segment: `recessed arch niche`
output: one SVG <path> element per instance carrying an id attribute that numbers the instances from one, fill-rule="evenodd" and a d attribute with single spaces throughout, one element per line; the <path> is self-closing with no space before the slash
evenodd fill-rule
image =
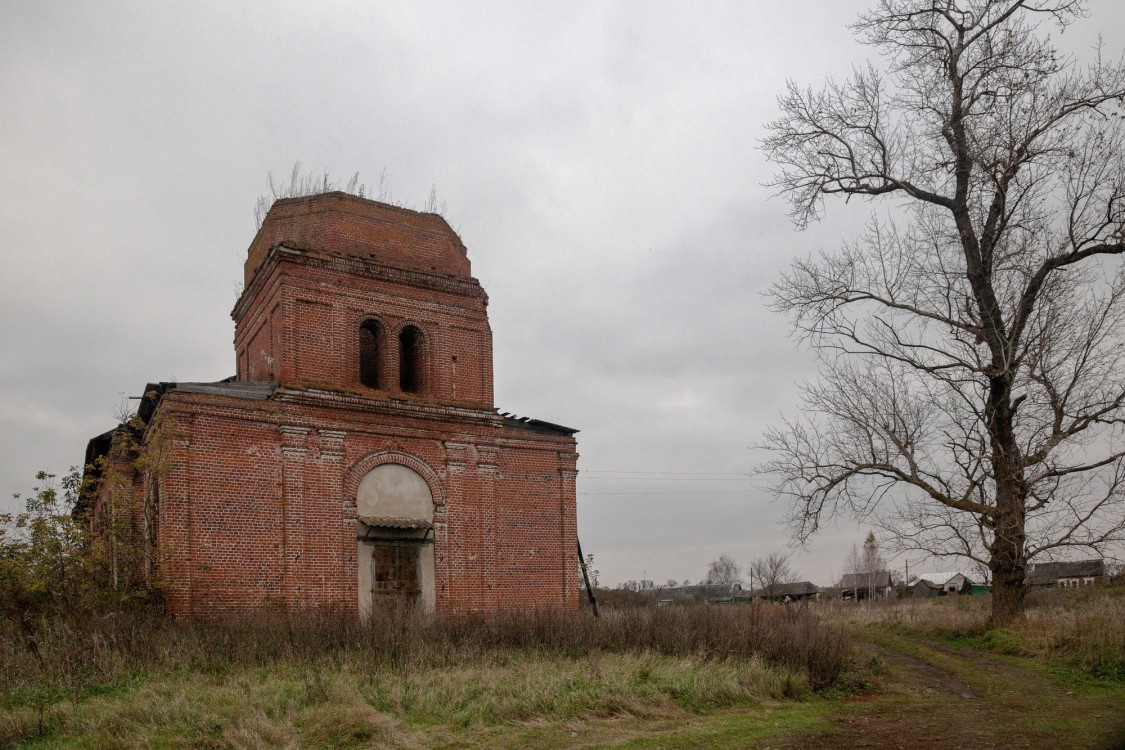
<path id="1" fill-rule="evenodd" d="M 361 478 L 356 492 L 359 613 L 365 616 L 373 611 L 421 608 L 432 612 L 435 604 L 433 529 L 434 498 L 427 480 L 410 467 L 395 463 L 384 463 L 373 468 Z"/>

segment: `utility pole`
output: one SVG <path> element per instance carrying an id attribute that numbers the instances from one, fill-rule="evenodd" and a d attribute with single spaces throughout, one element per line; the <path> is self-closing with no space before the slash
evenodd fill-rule
<path id="1" fill-rule="evenodd" d="M 593 614 L 596 618 L 600 616 L 594 591 L 590 583 L 586 562 L 583 555 L 580 540 L 576 539 L 578 555 L 588 597 L 592 608 Z"/>

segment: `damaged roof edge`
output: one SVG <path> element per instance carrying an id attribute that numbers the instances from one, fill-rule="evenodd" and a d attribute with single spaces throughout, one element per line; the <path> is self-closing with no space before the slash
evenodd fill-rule
<path id="1" fill-rule="evenodd" d="M 71 511 L 72 518 L 82 520 L 90 506 L 92 498 L 89 488 L 100 479 L 102 468 L 99 459 L 108 454 L 111 448 L 113 435 L 120 427 L 120 425 L 90 439 L 87 444 L 82 471 L 83 481 L 75 504 Z"/>
<path id="2" fill-rule="evenodd" d="M 254 382 L 237 381 L 232 377 L 212 383 L 194 382 L 164 382 L 147 384 L 138 409 L 138 415 L 145 424 L 147 424 L 163 396 L 170 391 L 216 395 L 254 400 L 266 400 L 275 392 L 279 385 L 278 381 Z"/>
<path id="3" fill-rule="evenodd" d="M 83 471 L 84 479 L 97 480 L 101 475 L 98 459 L 108 455 L 112 447 L 114 433 L 121 429 L 142 430 L 147 426 L 164 395 L 172 391 L 217 395 L 256 400 L 267 400 L 276 390 L 279 384 L 275 382 L 237 382 L 234 376 L 212 383 L 190 382 L 163 382 L 147 384 L 136 413 L 143 426 L 121 424 L 88 440 Z M 71 513 L 76 517 L 81 517 L 88 508 L 90 500 L 86 495 L 81 495 Z"/>
<path id="4" fill-rule="evenodd" d="M 505 426 L 532 430 L 536 432 L 569 436 L 577 434 L 580 430 L 549 422 L 527 417 L 520 417 L 508 412 L 498 412 L 504 421 Z"/>

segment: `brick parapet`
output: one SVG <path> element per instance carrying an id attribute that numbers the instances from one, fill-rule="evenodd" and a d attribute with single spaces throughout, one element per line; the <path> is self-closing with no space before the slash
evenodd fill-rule
<path id="1" fill-rule="evenodd" d="M 411 270 L 428 271 L 454 276 L 470 276 L 470 265 L 465 247 L 456 234 L 440 215 L 414 211 L 338 192 L 308 197 L 278 200 L 274 203 L 249 247 L 245 269 L 245 282 L 249 284 L 271 248 L 282 242 L 298 245 L 307 245 L 372 258 L 386 265 Z"/>

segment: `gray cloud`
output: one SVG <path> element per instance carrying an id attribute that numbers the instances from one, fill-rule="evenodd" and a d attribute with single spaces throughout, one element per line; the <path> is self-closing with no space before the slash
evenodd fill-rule
<path id="1" fill-rule="evenodd" d="M 836 246 L 864 217 L 866 208 L 833 206 L 827 221 L 805 233 L 792 232 L 782 202 L 768 199 L 769 170 L 756 147 L 787 76 L 814 84 L 868 56 L 844 27 L 867 2 L 835 2 L 680 4 L 591 3 L 572 5 L 335 3 L 274 5 L 0 2 L 0 159 L 7 179 L 0 183 L 0 248 L 0 494 L 27 490 L 39 467 L 60 472 L 81 460 L 86 439 L 110 427 L 119 394 L 134 395 L 155 379 L 218 379 L 233 372 L 231 307 L 267 171 L 285 174 L 296 159 L 346 180 L 357 169 L 371 192 L 384 170 L 394 198 L 421 205 L 433 184 L 469 248 L 474 270 L 490 294 L 499 407 L 581 428 L 580 529 L 585 547 L 596 554 L 605 580 L 699 578 L 708 561 L 724 550 L 743 560 L 785 546 L 782 505 L 770 502 L 758 483 L 594 480 L 602 470 L 745 472 L 759 459 L 750 449 L 766 424 L 793 407 L 796 380 L 814 375 L 810 358 L 785 337 L 786 322 L 765 310 L 761 293 L 794 256 Z M 847 523 L 796 559 L 800 572 L 827 583 L 858 531 Z M 1112 50 L 1122 49 L 1123 9 L 1101 3 L 1091 22 L 1066 33 L 1067 44 L 1083 50 L 1099 29 Z M 653 494 L 741 488 L 742 494 Z"/>

